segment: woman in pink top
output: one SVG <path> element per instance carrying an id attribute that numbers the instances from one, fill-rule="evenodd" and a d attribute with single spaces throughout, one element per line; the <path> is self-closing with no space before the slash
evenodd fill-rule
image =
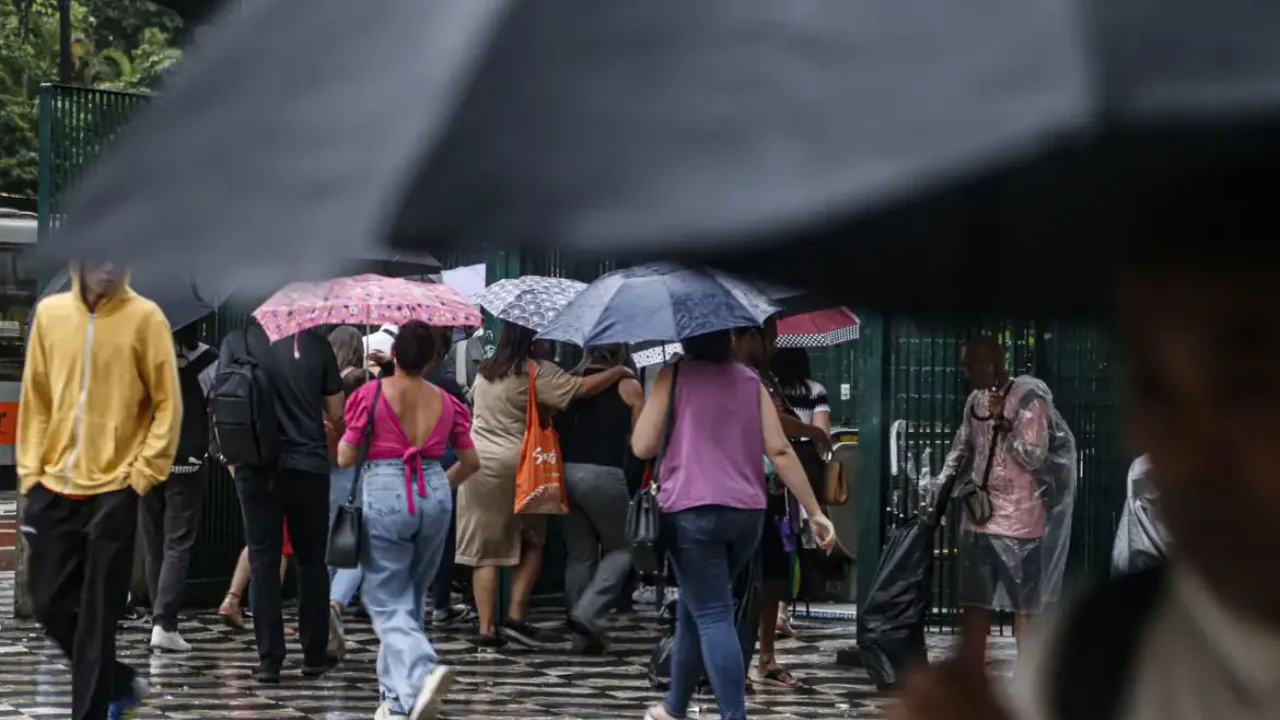
<path id="1" fill-rule="evenodd" d="M 834 543 L 834 529 L 821 511 L 802 467 L 783 430 L 772 399 L 753 370 L 732 361 L 732 338 L 728 330 L 685 339 L 683 360 L 661 370 L 632 433 L 632 451 L 642 459 L 654 458 L 662 450 L 655 475 L 662 512 L 662 536 L 680 588 L 670 687 L 665 701 L 648 709 L 645 720 L 677 720 L 684 717 L 703 671 L 711 683 L 722 720 L 745 720 L 745 659 L 733 621 L 732 581 L 756 552 L 765 520 L 766 496 L 763 458 L 771 459 L 783 482 L 808 510 L 819 545 L 829 550 Z"/>
<path id="2" fill-rule="evenodd" d="M 480 463 L 471 439 L 469 413 L 459 401 L 422 378 L 427 366 L 438 358 L 436 337 L 429 326 L 415 321 L 403 324 L 392 346 L 395 374 L 364 385 L 348 399 L 345 410 L 346 431 L 338 447 L 338 465 L 351 468 L 357 461 L 358 448 L 372 411 L 373 426 L 366 464 L 357 470 L 363 498 L 363 539 L 359 564 L 363 572 L 362 599 L 381 643 L 377 665 L 382 703 L 374 717 L 379 720 L 435 718 L 453 677 L 449 668 L 438 663 L 438 657 L 422 626 L 427 589 L 442 559 L 452 510 L 451 486 L 456 486 L 479 469 Z M 438 461 L 449 443 L 459 459 L 446 474 Z"/>

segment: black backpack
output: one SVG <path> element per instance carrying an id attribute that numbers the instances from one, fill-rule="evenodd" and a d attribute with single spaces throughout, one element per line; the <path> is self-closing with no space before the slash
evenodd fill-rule
<path id="1" fill-rule="evenodd" d="M 219 455 L 224 463 L 231 466 L 272 467 L 279 456 L 280 432 L 272 384 L 265 368 L 253 357 L 248 348 L 246 332 L 237 330 L 229 334 L 226 340 L 230 354 L 230 361 L 219 367 L 208 400 L 211 422 Z"/>
<path id="2" fill-rule="evenodd" d="M 1156 566 L 1110 580 L 1086 595 L 1069 610 L 1056 639 L 1056 656 L 1049 699 L 1053 712 L 1050 716 L 1062 720 L 1114 720 L 1123 712 L 1132 687 L 1139 647 L 1149 621 L 1154 614 L 1165 586 L 1167 571 L 1164 566 Z"/>

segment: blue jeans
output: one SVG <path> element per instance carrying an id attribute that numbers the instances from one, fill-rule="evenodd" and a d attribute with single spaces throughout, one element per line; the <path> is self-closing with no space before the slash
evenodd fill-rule
<path id="1" fill-rule="evenodd" d="M 382 699 L 394 713 L 405 714 L 412 708 L 430 670 L 438 663 L 437 655 L 423 628 L 424 606 L 427 589 L 441 561 L 452 508 L 452 496 L 443 469 L 434 461 L 422 462 L 424 493 L 417 496 L 417 482 L 413 484 L 415 513 L 409 514 L 404 464 L 398 460 L 380 460 L 367 463 L 363 478 L 363 528 L 365 536 L 361 551 L 361 566 L 366 580 L 361 595 L 380 643 L 377 671 Z"/>
<path id="2" fill-rule="evenodd" d="M 345 609 L 350 605 L 361 585 L 363 574 L 359 566 L 355 568 L 329 568 L 330 584 L 330 601 Z M 329 521 L 331 525 L 336 511 L 347 499 L 357 472 L 354 467 L 343 469 L 333 464 L 331 471 L 329 509 Z"/>
<path id="3" fill-rule="evenodd" d="M 738 509 L 719 506 L 703 506 L 663 515 L 663 534 L 668 543 L 668 553 L 680 589 L 669 692 L 665 702 L 665 710 L 674 717 L 684 719 L 691 699 L 704 673 L 711 683 L 723 720 L 742 720 L 746 719 L 745 696 L 746 667 L 734 619 L 732 589 L 734 579 L 751 560 L 760 541 L 764 511 Z"/>

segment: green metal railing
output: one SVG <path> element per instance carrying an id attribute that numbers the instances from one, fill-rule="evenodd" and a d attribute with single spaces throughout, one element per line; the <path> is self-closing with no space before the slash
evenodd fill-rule
<path id="1" fill-rule="evenodd" d="M 44 243 L 60 219 L 59 201 L 89 163 L 97 158 L 128 122 L 135 111 L 150 100 L 147 95 L 52 84 L 41 86 L 39 97 L 39 186 L 38 193 L 39 241 Z"/>

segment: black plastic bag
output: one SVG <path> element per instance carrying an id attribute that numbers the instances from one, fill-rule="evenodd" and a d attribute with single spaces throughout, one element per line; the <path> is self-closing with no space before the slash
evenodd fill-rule
<path id="1" fill-rule="evenodd" d="M 744 666 L 749 667 L 754 652 L 763 600 L 759 562 L 757 557 L 735 579 L 733 592 L 735 623 L 744 658 Z M 656 688 L 666 689 L 670 681 L 672 656 L 676 626 L 674 622 L 666 629 L 652 652 L 648 667 L 648 678 L 651 685 Z M 662 612 L 674 618 L 676 614 L 675 600 L 664 607 Z M 705 677 L 702 682 L 706 684 Z"/>
<path id="2" fill-rule="evenodd" d="M 931 566 L 936 525 L 917 516 L 891 531 L 884 547 L 864 608 L 860 609 L 857 620 L 857 640 L 865 669 L 882 691 L 897 688 L 905 670 L 927 663 L 924 627 L 931 600 Z"/>

